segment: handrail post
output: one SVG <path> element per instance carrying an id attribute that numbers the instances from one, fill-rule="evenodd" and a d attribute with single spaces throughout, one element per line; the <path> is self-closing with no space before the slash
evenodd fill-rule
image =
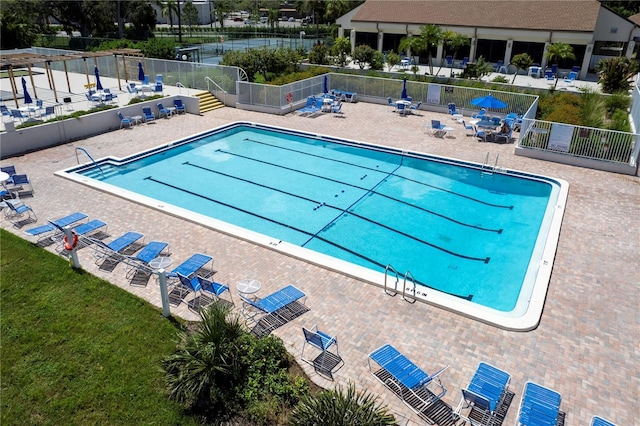
<path id="1" fill-rule="evenodd" d="M 161 295 L 161 299 L 163 311 L 163 316 L 167 318 L 171 316 L 167 285 L 165 270 L 160 268 L 157 272 L 158 276 L 159 284 Z"/>

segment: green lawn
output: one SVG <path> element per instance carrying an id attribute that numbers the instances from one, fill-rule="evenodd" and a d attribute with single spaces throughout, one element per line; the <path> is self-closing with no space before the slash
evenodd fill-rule
<path id="1" fill-rule="evenodd" d="M 1 366 L 0 421 L 1 425 L 132 425 L 143 424 L 166 425 L 199 425 L 199 420 L 183 413 L 181 407 L 168 400 L 163 392 L 162 377 L 159 360 L 173 351 L 180 323 L 163 317 L 159 309 L 109 283 L 82 271 L 73 270 L 66 259 L 55 255 L 5 231 L 0 229 L 0 352 Z"/>

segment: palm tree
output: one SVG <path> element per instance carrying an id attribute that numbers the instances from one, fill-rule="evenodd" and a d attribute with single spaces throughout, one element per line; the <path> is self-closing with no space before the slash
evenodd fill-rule
<path id="1" fill-rule="evenodd" d="M 307 396 L 296 406 L 292 414 L 290 424 L 294 426 L 315 425 L 348 426 L 356 425 L 389 426 L 397 424 L 395 417 L 388 412 L 386 408 L 376 404 L 375 397 L 367 392 L 363 393 L 357 392 L 354 385 L 350 383 L 345 395 L 341 386 L 336 390 L 328 389 L 315 396 Z"/>
<path id="2" fill-rule="evenodd" d="M 428 57 L 429 72 L 433 76 L 433 69 L 431 48 L 437 46 L 442 42 L 443 38 L 443 30 L 438 26 L 433 24 L 429 24 L 421 27 L 419 37 L 422 41 L 421 45 L 423 46 L 421 51 L 427 51 Z M 402 39 L 401 42 L 402 45 Z"/>
<path id="3" fill-rule="evenodd" d="M 564 60 L 568 59 L 575 60 L 576 58 L 571 45 L 564 43 L 553 43 L 548 46 L 546 54 L 547 59 L 551 62 L 555 60 Z M 556 88 L 558 81 L 557 77 L 553 88 Z"/>
<path id="4" fill-rule="evenodd" d="M 246 331 L 237 314 L 232 314 L 230 306 L 217 301 L 200 312 L 201 322 L 196 332 L 189 334 L 181 332 L 175 353 L 168 356 L 162 361 L 167 391 L 170 398 L 182 403 L 186 408 L 206 408 L 223 404 L 223 395 L 232 385 L 234 377 L 238 376 L 237 366 L 239 337 Z"/>
<path id="5" fill-rule="evenodd" d="M 173 16 L 178 13 L 177 9 L 178 5 L 176 0 L 162 0 L 155 3 L 160 7 L 161 11 L 161 15 L 164 17 L 168 17 L 171 29 L 173 29 Z"/>
<path id="6" fill-rule="evenodd" d="M 465 35 L 449 30 L 447 30 L 442 33 L 442 40 L 445 46 L 452 50 L 452 56 L 453 60 L 455 60 L 458 49 L 463 46 L 469 44 L 469 38 Z M 438 75 L 442 67 L 442 61 L 440 67 L 436 73 Z M 445 58 L 447 53 L 445 49 Z"/>
<path id="7" fill-rule="evenodd" d="M 340 37 L 335 39 L 333 47 L 332 46 L 333 54 L 338 57 L 338 62 L 339 66 L 345 66 L 347 61 L 346 60 L 347 56 L 351 54 L 351 43 L 349 37 Z"/>
<path id="8" fill-rule="evenodd" d="M 419 56 L 421 52 L 425 51 L 427 48 L 425 41 L 420 35 L 415 35 L 411 36 L 404 37 L 400 40 L 398 48 L 400 52 L 403 52 L 407 55 L 417 55 Z"/>

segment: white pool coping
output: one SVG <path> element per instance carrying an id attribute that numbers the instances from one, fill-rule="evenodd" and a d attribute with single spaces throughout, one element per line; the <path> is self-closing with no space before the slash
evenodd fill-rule
<path id="1" fill-rule="evenodd" d="M 420 286 L 416 287 L 415 299 L 510 331 L 528 331 L 536 328 L 541 318 L 552 270 L 569 189 L 569 183 L 560 179 L 500 168 L 496 168 L 493 172 L 526 178 L 543 180 L 554 184 L 549 200 L 556 200 L 548 206 L 540 231 L 548 230 L 544 239 L 539 233 L 515 309 L 509 312 L 500 311 L 433 289 Z M 89 165 L 85 164 L 56 172 L 56 175 L 139 204 L 176 216 L 229 235 L 354 278 L 384 288 L 385 284 L 385 274 L 286 242 L 173 205 L 98 181 L 74 172 Z M 457 164 L 472 165 L 480 169 L 483 165 L 442 157 L 437 157 L 418 152 L 402 151 L 396 148 L 292 130 L 280 127 L 248 122 L 236 122 L 131 155 L 126 158 L 108 157 L 96 160 L 98 163 L 107 159 L 119 162 L 164 150 L 200 137 L 242 125 L 274 130 L 339 142 L 344 141 L 353 145 L 404 154 L 426 159 L 436 159 Z M 387 291 L 392 294 L 398 292 L 397 297 L 401 297 L 404 289 L 408 299 L 413 299 L 413 287 L 401 279 L 395 289 L 395 277 L 389 276 Z"/>

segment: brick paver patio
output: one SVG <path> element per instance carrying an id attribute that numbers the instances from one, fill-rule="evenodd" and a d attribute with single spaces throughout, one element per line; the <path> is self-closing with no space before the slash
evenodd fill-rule
<path id="1" fill-rule="evenodd" d="M 355 382 L 359 389 L 373 392 L 408 424 L 424 424 L 401 401 L 371 376 L 367 367 L 367 354 L 388 341 L 428 372 L 450 364 L 442 382 L 449 390 L 443 400 L 454 407 L 479 362 L 483 360 L 511 373 L 514 399 L 504 424 L 514 424 L 524 383 L 529 379 L 560 392 L 563 398 L 561 408 L 566 414 L 565 425 L 588 425 L 593 415 L 600 415 L 624 426 L 636 423 L 640 390 L 640 335 L 638 254 L 640 250 L 640 179 L 515 156 L 513 144 L 482 143 L 466 135 L 462 126 L 443 115 L 421 111 L 419 115 L 399 116 L 386 106 L 359 103 L 343 105 L 343 119 L 329 114 L 310 119 L 292 115 L 276 116 L 225 108 L 199 116 L 187 114 L 105 134 L 2 161 L 2 165 L 14 164 L 18 171 L 30 175 L 36 195 L 23 200 L 39 214 L 38 224 L 79 210 L 108 223 L 111 236 L 131 229 L 146 234 L 146 240 L 158 239 L 170 242 L 174 266 L 196 251 L 213 255 L 218 280 L 229 283 L 235 293 L 235 283 L 242 278 L 260 279 L 264 295 L 291 282 L 308 294 L 308 312 L 274 331 L 298 359 L 303 341 L 301 325 L 318 327 L 338 336 L 345 366 L 335 374 L 333 383 L 314 373 L 311 365 L 301 363 L 313 380 L 324 387 Z M 234 121 L 252 121 L 482 163 L 488 152 L 492 161 L 499 154 L 499 166 L 565 179 L 571 186 L 545 308 L 538 328 L 529 332 L 508 332 L 421 302 L 409 305 L 399 297 L 390 298 L 379 288 L 166 214 L 54 176 L 54 172 L 76 164 L 75 147 L 83 147 L 94 157 L 123 156 Z M 159 290 L 153 280 L 145 287 L 130 286 L 120 265 L 111 273 L 100 271 L 93 263 L 89 248 L 78 252 L 84 269 L 160 306 Z M 439 117 L 457 130 L 443 140 L 424 133 L 422 124 Z M 184 304 L 171 312 L 186 318 L 196 319 Z M 22 236 L 27 236 L 2 218 L 1 227 Z"/>

